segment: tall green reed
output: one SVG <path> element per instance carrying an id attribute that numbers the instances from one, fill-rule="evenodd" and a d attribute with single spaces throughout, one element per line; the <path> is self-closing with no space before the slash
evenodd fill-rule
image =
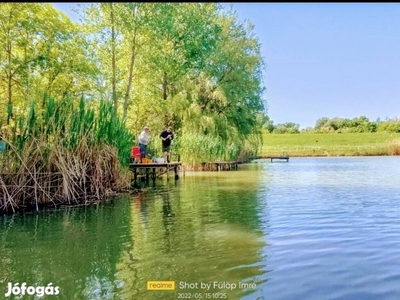
<path id="1" fill-rule="evenodd" d="M 128 164 L 133 137 L 126 129 L 124 123 L 120 118 L 115 116 L 111 102 L 101 101 L 96 105 L 90 105 L 82 98 L 77 102 L 67 97 L 59 102 L 47 97 L 44 107 L 39 107 L 33 101 L 26 115 L 17 117 L 16 121 L 7 128 L 7 132 L 3 137 L 8 145 L 6 150 L 2 151 L 0 163 L 0 213 L 10 211 L 14 212 L 21 207 L 34 207 L 37 211 L 40 206 L 56 202 L 70 204 L 74 203 L 79 204 L 102 199 L 111 193 L 128 187 L 130 174 L 127 168 L 121 167 Z"/>
<path id="2" fill-rule="evenodd" d="M 36 104 L 33 100 L 26 116 L 19 116 L 11 129 L 11 136 L 8 137 L 10 143 L 14 144 L 16 152 L 21 154 L 27 142 L 32 139 L 37 139 L 42 141 L 42 145 L 46 144 L 49 147 L 59 144 L 68 149 L 77 149 L 82 139 L 86 139 L 88 147 L 94 147 L 104 144 L 112 146 L 117 149 L 119 161 L 123 165 L 129 164 L 129 157 L 134 138 L 132 134 L 127 130 L 123 121 L 119 116 L 115 117 L 114 108 L 111 102 L 102 100 L 96 105 L 89 106 L 82 96 L 79 101 L 74 101 L 69 97 L 60 101 L 56 101 L 52 98 L 46 98 L 44 107 L 40 112 Z"/>

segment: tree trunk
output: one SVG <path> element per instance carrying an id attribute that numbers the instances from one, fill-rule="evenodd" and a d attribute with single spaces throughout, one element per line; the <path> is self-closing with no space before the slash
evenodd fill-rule
<path id="1" fill-rule="evenodd" d="M 163 99 L 166 100 L 168 95 L 167 94 L 167 74 L 168 73 L 164 72 L 163 83 Z"/>
<path id="2" fill-rule="evenodd" d="M 117 101 L 116 82 L 116 60 L 115 39 L 116 41 L 115 34 L 115 27 L 114 12 L 114 8 L 113 3 L 110 3 L 111 9 L 111 44 L 112 50 L 111 48 L 112 54 L 112 97 L 114 105 L 114 115 L 116 118 L 117 114 L 118 105 Z"/>
<path id="3" fill-rule="evenodd" d="M 136 27 L 135 25 L 132 40 L 131 58 L 130 61 L 129 72 L 127 86 L 124 99 L 123 110 L 123 119 L 125 120 L 127 115 L 128 103 L 133 80 L 133 73 L 135 61 L 136 51 Z M 136 22 L 136 15 L 135 8 L 131 11 L 133 11 L 133 18 Z"/>
<path id="4" fill-rule="evenodd" d="M 7 103 L 7 125 L 9 125 L 12 111 L 10 111 L 12 107 L 12 75 L 11 56 L 11 41 L 9 41 L 7 45 L 8 64 L 7 76 L 7 98 L 8 96 Z"/>

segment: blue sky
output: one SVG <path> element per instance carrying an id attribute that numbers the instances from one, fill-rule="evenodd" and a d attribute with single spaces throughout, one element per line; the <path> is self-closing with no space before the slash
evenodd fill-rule
<path id="1" fill-rule="evenodd" d="M 237 13 L 240 21 L 249 20 L 254 26 L 254 33 L 261 43 L 261 53 L 266 64 L 264 75 L 264 84 L 267 90 L 265 95 L 268 105 L 268 114 L 275 124 L 287 122 L 294 122 L 300 124 L 300 128 L 313 127 L 320 117 L 333 117 L 352 118 L 364 115 L 371 120 L 400 117 L 400 3 L 233 3 L 233 8 Z M 71 7 L 76 7 L 76 3 L 53 3 L 56 8 L 68 14 L 72 20 L 77 21 L 76 14 L 71 11 Z"/>

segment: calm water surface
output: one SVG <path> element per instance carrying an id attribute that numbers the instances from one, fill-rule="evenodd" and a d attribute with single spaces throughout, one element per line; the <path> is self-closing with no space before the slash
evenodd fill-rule
<path id="1" fill-rule="evenodd" d="M 288 164 L 259 160 L 247 165 L 240 165 L 238 171 L 187 174 L 178 181 L 158 180 L 156 186 L 139 195 L 124 196 L 100 205 L 0 218 L 0 299 L 35 299 L 31 296 L 5 298 L 8 282 L 44 286 L 51 282 L 61 290 L 58 296 L 46 296 L 40 299 L 249 299 L 350 299 L 400 299 L 400 157 L 369 157 L 343 158 L 292 158 Z M 146 282 L 159 280 L 176 282 L 175 291 L 147 291 Z M 210 285 L 208 292 L 205 284 Z"/>

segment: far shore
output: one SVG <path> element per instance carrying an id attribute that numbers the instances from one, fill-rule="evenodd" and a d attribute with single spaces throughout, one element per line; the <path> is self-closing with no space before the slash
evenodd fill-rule
<path id="1" fill-rule="evenodd" d="M 385 133 L 346 133 L 338 134 L 334 133 L 322 134 L 263 134 L 263 146 L 259 157 L 265 157 L 278 156 L 301 157 L 345 156 L 383 156 L 400 155 L 400 133 Z"/>
<path id="2" fill-rule="evenodd" d="M 364 157 L 371 156 L 369 157 L 378 156 L 398 156 L 394 154 L 391 155 L 387 154 L 376 154 L 378 155 L 370 154 L 363 155 L 359 154 L 354 154 L 348 155 L 344 154 L 340 155 L 320 154 L 322 155 L 314 154 L 315 155 L 309 154 L 294 155 L 284 154 L 279 154 L 275 155 L 263 156 L 259 156 L 255 159 L 269 159 L 272 157 L 280 157 L 299 158 L 319 157 L 323 158 L 324 157 Z"/>

